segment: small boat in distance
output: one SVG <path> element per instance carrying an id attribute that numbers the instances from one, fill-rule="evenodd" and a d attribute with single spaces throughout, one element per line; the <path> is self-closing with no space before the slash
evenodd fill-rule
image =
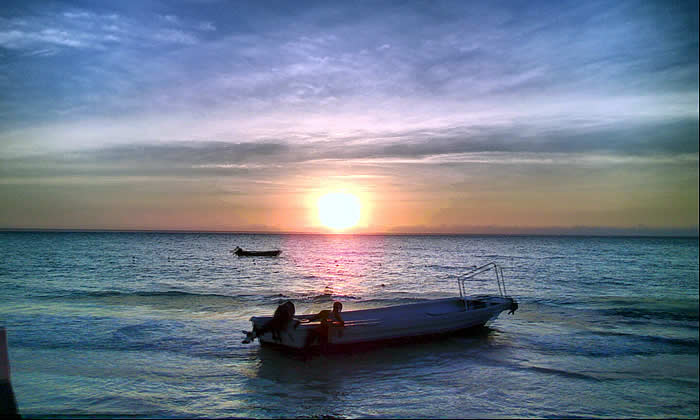
<path id="1" fill-rule="evenodd" d="M 512 314 L 518 309 L 517 301 L 507 295 L 501 267 L 492 262 L 469 271 L 457 279 L 460 295 L 456 297 L 428 300 L 424 302 L 377 308 L 342 312 L 342 322 L 313 322 L 319 315 L 309 315 L 291 316 L 280 319 L 276 316 L 252 317 L 253 331 L 247 333 L 245 344 L 257 337 L 261 344 L 276 346 L 292 350 L 306 351 L 320 348 L 321 352 L 331 352 L 398 342 L 403 342 L 419 338 L 442 336 L 460 331 L 481 327 L 498 316 L 505 310 Z M 465 282 L 480 274 L 491 270 L 495 272 L 498 289 L 498 295 L 466 295 Z"/>
<path id="2" fill-rule="evenodd" d="M 237 246 L 234 250 L 230 251 L 239 257 L 244 256 L 271 256 L 269 257 L 279 256 L 282 251 L 281 250 L 259 251 L 247 251 Z"/>

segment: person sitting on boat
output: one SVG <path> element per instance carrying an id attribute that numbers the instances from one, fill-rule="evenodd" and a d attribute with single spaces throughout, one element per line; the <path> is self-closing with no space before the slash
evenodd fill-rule
<path id="1" fill-rule="evenodd" d="M 271 320 L 261 327 L 259 328 L 254 327 L 253 331 L 242 331 L 246 334 L 246 338 L 242 341 L 246 344 L 252 342 L 255 338 L 263 335 L 268 332 L 271 332 L 274 339 L 279 342 L 281 339 L 280 333 L 288 328 L 289 322 L 294 319 L 295 311 L 295 307 L 293 303 L 288 300 L 277 308 Z M 294 320 L 294 329 L 299 325 L 299 320 Z"/>
<path id="2" fill-rule="evenodd" d="M 335 326 L 344 327 L 344 321 L 340 314 L 342 310 L 342 303 L 336 301 L 333 305 L 333 310 L 322 310 L 317 314 L 305 320 L 307 322 L 319 321 L 320 322 L 319 326 L 310 331 L 307 337 L 305 345 L 307 348 L 311 345 L 318 339 L 323 347 L 328 344 L 329 330 L 331 326 Z"/>
<path id="3" fill-rule="evenodd" d="M 317 314 L 301 321 L 303 322 L 310 322 L 319 321 L 323 324 L 324 323 L 336 323 L 341 326 L 344 326 L 344 322 L 340 313 L 343 307 L 341 302 L 334 302 L 332 311 L 330 310 L 322 310 Z"/>

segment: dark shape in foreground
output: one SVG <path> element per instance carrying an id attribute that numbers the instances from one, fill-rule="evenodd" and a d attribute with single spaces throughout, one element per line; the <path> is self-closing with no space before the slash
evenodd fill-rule
<path id="1" fill-rule="evenodd" d="M 239 257 L 244 256 L 268 256 L 270 257 L 279 256 L 282 251 L 280 250 L 258 251 L 247 251 L 237 246 L 234 250 L 230 251 Z"/>
<path id="2" fill-rule="evenodd" d="M 343 312 L 342 319 L 339 314 L 343 307 L 337 302 L 332 313 L 327 310 L 315 315 L 304 315 L 294 318 L 293 304 L 289 301 L 280 306 L 273 317 L 252 317 L 253 331 L 246 333 L 245 343 L 251 342 L 257 337 L 262 344 L 272 344 L 289 350 L 330 352 L 350 350 L 371 345 L 400 342 L 418 338 L 434 337 L 484 326 L 489 321 L 499 316 L 502 311 L 509 311 L 512 315 L 517 309 L 519 304 L 511 297 L 507 296 L 501 268 L 493 262 L 472 270 L 457 279 L 460 292 L 459 297 L 430 300 L 418 303 L 370 309 Z M 464 282 L 480 274 L 491 270 L 495 272 L 499 295 L 466 295 Z"/>
<path id="3" fill-rule="evenodd" d="M 14 394 L 10 380 L 10 374 L 9 357 L 6 336 L 6 332 L 4 327 L 0 327 L 0 418 L 20 418 Z"/>

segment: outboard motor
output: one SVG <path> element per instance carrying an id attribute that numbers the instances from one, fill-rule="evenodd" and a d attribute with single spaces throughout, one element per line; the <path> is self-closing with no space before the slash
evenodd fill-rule
<path id="1" fill-rule="evenodd" d="M 268 332 L 272 332 L 273 338 L 277 341 L 281 341 L 280 332 L 284 331 L 288 327 L 289 323 L 293 318 L 295 314 L 295 305 L 290 301 L 286 301 L 286 302 L 278 306 L 271 320 L 259 328 L 254 325 L 253 327 L 253 331 L 242 331 L 246 336 L 242 343 L 246 344 L 251 342 L 256 338 L 261 336 Z M 298 321 L 294 326 L 298 327 Z"/>

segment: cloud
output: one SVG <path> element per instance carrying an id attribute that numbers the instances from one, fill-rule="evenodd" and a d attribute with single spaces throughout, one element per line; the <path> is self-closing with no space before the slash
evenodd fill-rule
<path id="1" fill-rule="evenodd" d="M 201 22 L 197 25 L 197 29 L 204 31 L 216 31 L 216 27 L 212 22 L 208 21 L 203 21 L 205 22 Z"/>
<path id="2" fill-rule="evenodd" d="M 46 44 L 66 47 L 83 48 L 91 46 L 93 38 L 82 34 L 77 34 L 62 30 L 51 28 L 38 30 L 33 32 L 28 32 L 17 30 L 12 30 L 0 32 L 0 45 L 10 49 L 19 49 L 28 48 L 37 45 Z"/>
<path id="3" fill-rule="evenodd" d="M 334 177 L 364 181 L 401 177 L 401 172 L 409 172 L 408 178 L 418 176 L 418 166 L 434 172 L 436 183 L 442 178 L 449 181 L 451 173 L 467 170 L 470 165 L 489 168 L 488 172 L 499 172 L 497 168 L 548 167 L 612 168 L 619 167 L 692 167 L 698 164 L 698 121 L 693 119 L 675 121 L 643 122 L 582 127 L 567 122 L 557 129 L 524 122 L 507 126 L 478 126 L 391 132 L 375 132 L 372 137 L 352 136 L 346 138 L 328 139 L 321 133 L 302 142 L 282 138 L 251 142 L 199 140 L 195 141 L 125 142 L 105 146 L 81 147 L 14 156 L 2 160 L 0 176 L 52 176 L 82 175 L 207 176 L 234 175 L 245 178 L 274 179 L 296 173 L 318 173 L 329 170 Z"/>
<path id="4" fill-rule="evenodd" d="M 191 34 L 189 34 L 181 30 L 173 29 L 163 29 L 153 33 L 153 39 L 165 42 L 178 44 L 193 45 L 197 43 L 197 37 Z"/>
<path id="5" fill-rule="evenodd" d="M 414 4 L 373 6 L 303 5 L 288 11 L 242 5 L 243 15 L 222 22 L 219 9 L 201 5 L 195 14 L 177 6 L 138 15 L 125 10 L 52 9 L 0 20 L 0 46 L 6 48 L 5 78 L 0 79 L 0 149 L 8 156 L 26 152 L 84 152 L 83 159 L 113 165 L 135 162 L 214 169 L 258 169 L 271 165 L 347 160 L 354 162 L 417 162 L 433 165 L 484 159 L 525 162 L 538 153 L 556 160 L 575 155 L 651 158 L 697 154 L 697 36 L 697 21 L 687 17 L 692 4 L 669 5 L 662 14 L 654 4 L 622 1 L 613 7 L 599 3 L 556 5 L 537 3 L 525 9 L 511 3 L 491 6 L 459 2 L 447 2 L 432 6 Z M 259 150 L 240 145 L 263 142 Z"/>
<path id="6" fill-rule="evenodd" d="M 165 16 L 161 16 L 161 18 L 170 23 L 178 24 L 180 21 L 180 20 L 177 16 L 173 15 L 163 15 Z"/>
<path id="7" fill-rule="evenodd" d="M 646 226 L 626 227 L 604 226 L 579 226 L 535 227 L 509 226 L 450 225 L 429 226 L 421 225 L 411 225 L 409 226 L 396 226 L 389 229 L 389 233 L 410 234 L 474 234 L 497 235 L 548 235 L 556 236 L 561 235 L 584 236 L 659 236 L 682 237 L 698 237 L 698 227 L 676 228 Z"/>
<path id="8" fill-rule="evenodd" d="M 689 96 L 697 103 L 697 37 L 687 35 L 697 32 L 697 23 L 686 17 L 690 5 L 671 5 L 663 14 L 647 3 L 621 2 L 612 7 L 600 3 L 552 5 L 540 2 L 527 9 L 509 3 L 487 7 L 473 3 L 447 2 L 429 7 L 420 4 L 378 5 L 371 8 L 342 5 L 302 5 L 290 11 L 241 5 L 241 14 L 222 22 L 220 10 L 204 5 L 188 15 L 185 6 L 146 14 L 78 9 L 6 19 L 0 45 L 25 52 L 34 51 L 33 57 L 55 57 L 48 71 L 37 72 L 38 64 L 28 58 L 13 57 L 8 81 L 0 87 L 5 97 L 18 99 L 18 103 L 0 115 L 0 125 L 17 125 L 19 121 L 41 119 L 38 115 L 86 118 L 157 112 L 165 115 L 181 112 L 210 115 L 213 111 L 248 110 L 255 113 L 269 113 L 284 109 L 304 115 L 329 114 L 350 106 L 382 116 L 389 107 L 403 122 L 415 118 L 413 108 L 427 109 L 426 118 L 439 118 L 436 114 L 462 113 L 465 117 L 481 108 L 508 115 L 520 108 L 545 114 L 560 102 L 578 102 L 579 109 L 566 111 L 579 114 L 598 113 L 600 104 L 617 102 L 618 98 L 648 96 L 646 109 L 653 114 L 668 95 Z M 93 55 L 61 60 L 63 51 L 100 51 Z M 57 32 L 42 34 L 49 27 Z M 35 71 L 36 76 L 22 77 Z"/>
<path id="9" fill-rule="evenodd" d="M 164 15 L 162 25 L 153 25 L 153 21 L 145 22 L 135 18 L 127 18 L 114 13 L 98 13 L 77 9 L 60 13 L 50 11 L 14 19 L 0 18 L 0 25 L 6 29 L 0 31 L 0 46 L 8 49 L 36 51 L 51 45 L 73 49 L 83 49 L 104 50 L 118 41 L 123 47 L 143 47 L 149 44 L 183 44 L 190 45 L 196 43 L 197 37 L 184 29 L 168 27 L 167 25 L 180 25 L 179 19 L 172 15 Z"/>

